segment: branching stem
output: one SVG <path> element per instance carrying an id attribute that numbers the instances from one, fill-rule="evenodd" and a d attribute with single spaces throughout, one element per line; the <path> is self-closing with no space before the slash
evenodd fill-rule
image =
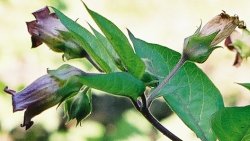
<path id="1" fill-rule="evenodd" d="M 131 100 L 134 105 L 139 112 L 150 122 L 153 126 L 163 134 L 173 141 L 182 141 L 182 140 L 172 133 L 161 124 L 150 112 L 147 106 L 147 100 L 144 94 L 141 97 L 141 101 L 134 101 L 132 98 Z M 138 103 L 140 102 L 141 104 Z"/>
<path id="2" fill-rule="evenodd" d="M 148 101 L 147 106 L 149 107 L 154 98 L 156 97 L 158 93 L 169 81 L 178 71 L 185 63 L 186 61 L 186 57 L 184 56 L 182 56 L 179 61 L 175 66 L 173 69 L 161 83 L 152 91 L 148 98 L 147 103 Z"/>

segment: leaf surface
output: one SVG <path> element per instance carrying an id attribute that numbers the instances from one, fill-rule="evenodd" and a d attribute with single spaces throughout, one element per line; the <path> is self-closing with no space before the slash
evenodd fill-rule
<path id="1" fill-rule="evenodd" d="M 113 72 L 118 71 L 117 66 L 116 68 L 115 63 L 108 53 L 104 47 L 95 36 L 76 22 L 72 20 L 61 12 L 55 8 L 52 7 L 52 8 L 62 23 L 70 32 L 71 33 L 67 35 L 73 37 L 69 37 L 73 39 L 84 48 L 84 49 L 95 61 L 105 72 Z M 66 36 L 65 32 L 64 35 L 65 36 Z"/>
<path id="2" fill-rule="evenodd" d="M 83 76 L 80 76 L 79 78 L 82 83 L 87 86 L 93 88 L 112 94 L 122 96 L 130 97 L 136 100 L 144 91 L 145 90 L 145 86 L 143 82 L 133 76 L 129 73 L 125 72 L 114 72 L 116 73 L 102 74 L 95 74 Z"/>
<path id="3" fill-rule="evenodd" d="M 212 141 L 216 140 L 216 137 L 212 131 L 210 121 L 210 116 L 220 109 L 224 107 L 222 98 L 220 93 L 218 90 L 205 74 L 193 63 L 187 62 L 158 94 L 158 96 L 163 96 L 167 103 L 178 116 L 182 119 L 184 123 L 196 133 L 196 135 L 204 141 Z M 159 79 L 160 83 L 172 69 L 178 61 L 180 57 L 180 54 L 166 47 L 160 45 L 149 43 L 134 37 L 131 32 L 129 33 L 131 41 L 132 41 L 136 52 L 142 59 L 147 61 L 146 66 L 146 72 L 147 72 L 157 77 Z"/>
<path id="4" fill-rule="evenodd" d="M 134 51 L 127 38 L 119 28 L 109 20 L 97 13 L 91 10 L 85 5 L 86 8 L 93 19 L 102 31 L 115 50 L 128 71 L 129 72 L 133 75 L 138 78 L 141 78 L 144 73 L 145 67 L 144 63 L 143 62 L 134 52 Z"/>
<path id="5" fill-rule="evenodd" d="M 213 115 L 212 122 L 212 128 L 218 137 L 219 140 L 222 141 L 249 141 L 250 139 L 250 106 L 245 106 L 247 107 L 229 107 L 222 109 L 218 112 Z"/>

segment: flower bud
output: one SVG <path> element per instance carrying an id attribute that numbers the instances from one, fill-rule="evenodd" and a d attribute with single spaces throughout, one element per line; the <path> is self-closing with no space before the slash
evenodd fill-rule
<path id="1" fill-rule="evenodd" d="M 65 65 L 55 70 L 58 74 L 61 74 L 57 76 L 63 76 L 61 77 L 65 79 L 59 79 L 59 77 L 55 77 L 49 74 L 43 76 L 39 78 L 32 83 L 28 86 L 19 92 L 15 92 L 14 90 L 8 89 L 8 87 L 5 88 L 4 91 L 12 95 L 13 112 L 20 111 L 26 109 L 25 113 L 24 114 L 24 120 L 22 125 L 21 123 L 21 127 L 26 127 L 26 130 L 30 128 L 32 126 L 33 122 L 31 119 L 45 110 L 59 103 L 60 103 L 68 97 L 75 93 L 79 91 L 82 85 L 81 83 L 75 83 L 74 81 L 74 85 L 68 85 L 70 80 L 73 76 L 85 74 L 80 70 L 71 66 L 68 70 L 61 68 L 65 68 Z"/>
<path id="2" fill-rule="evenodd" d="M 225 46 L 229 48 L 228 49 L 232 51 L 236 51 L 236 55 L 235 60 L 233 64 L 234 66 L 239 67 L 242 62 L 244 58 L 246 58 L 250 56 L 250 31 L 246 30 L 248 29 L 243 29 L 241 33 L 235 30 L 225 41 Z"/>
<path id="3" fill-rule="evenodd" d="M 89 88 L 85 88 L 85 89 L 80 90 L 77 95 L 72 98 L 67 100 L 65 103 L 65 112 L 68 118 L 68 120 L 76 119 L 77 121 L 77 125 L 85 118 L 90 114 L 92 109 L 91 100 L 91 92 Z"/>
<path id="4" fill-rule="evenodd" d="M 50 13 L 48 7 L 45 7 L 41 9 L 33 13 L 32 13 L 36 19 L 36 20 L 30 22 L 26 22 L 28 30 L 31 36 L 32 45 L 32 49 L 33 48 L 37 47 L 43 43 L 44 43 L 51 49 L 56 52 L 63 52 L 66 59 L 78 58 L 85 57 L 86 53 L 82 47 L 74 40 L 70 34 L 70 33 L 57 17 L 54 13 Z"/>
<path id="5" fill-rule="evenodd" d="M 244 22 L 239 20 L 238 16 L 230 16 L 223 11 L 224 12 L 211 19 L 200 31 L 200 26 L 197 31 L 191 36 L 186 38 L 184 42 L 184 47 L 183 52 L 184 58 L 185 56 L 187 60 L 196 62 L 201 63 L 205 62 L 214 49 L 219 48 L 215 46 L 228 37 L 235 29 L 238 26 Z"/>

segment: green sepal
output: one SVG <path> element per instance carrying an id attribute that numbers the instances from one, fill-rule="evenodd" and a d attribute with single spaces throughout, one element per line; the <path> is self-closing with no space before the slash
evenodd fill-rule
<path id="1" fill-rule="evenodd" d="M 58 97 L 62 97 L 62 98 L 58 106 L 66 99 L 73 96 L 79 91 L 82 86 L 82 84 L 79 80 L 78 76 L 81 75 L 86 75 L 88 74 L 84 72 L 79 69 L 76 68 L 70 65 L 66 64 L 63 65 L 58 68 L 59 69 L 53 70 L 47 70 L 47 72 L 50 76 L 55 77 L 59 81 L 61 85 L 60 89 L 57 90 L 56 93 Z"/>
<path id="2" fill-rule="evenodd" d="M 62 49 L 64 53 L 63 56 L 64 57 L 68 60 L 76 58 L 82 58 L 82 56 L 86 56 L 87 54 L 83 48 L 79 46 L 76 46 L 72 47 L 74 46 L 70 47 L 72 48 L 66 47 L 67 43 L 63 44 L 60 46 L 55 47 L 57 48 L 61 48 L 61 51 Z M 74 36 L 73 37 L 72 33 L 64 31 L 59 31 L 61 36 L 63 37 L 60 37 L 66 40 L 70 40 L 75 41 Z"/>
<path id="3" fill-rule="evenodd" d="M 63 64 L 63 65 L 58 68 L 59 69 L 53 70 L 49 70 L 48 68 L 47 73 L 50 75 L 62 81 L 64 81 L 68 80 L 69 77 L 73 75 L 86 75 L 88 74 L 83 71 L 72 66 L 67 64 Z"/>
<path id="4" fill-rule="evenodd" d="M 76 118 L 77 122 L 76 126 L 77 125 L 83 120 L 90 115 L 90 114 L 92 110 L 92 104 L 91 93 L 91 89 L 87 88 L 80 90 L 77 94 L 77 95 L 71 98 L 66 101 L 64 107 L 66 117 L 67 115 L 67 120 L 69 121 Z"/>
<path id="5" fill-rule="evenodd" d="M 213 40 L 219 32 L 220 31 L 213 33 L 207 36 L 200 36 L 199 34 L 195 34 L 189 37 L 184 40 L 184 45 L 183 54 L 186 58 L 187 60 L 199 63 L 202 63 L 206 61 L 214 49 L 214 48 L 211 44 Z"/>

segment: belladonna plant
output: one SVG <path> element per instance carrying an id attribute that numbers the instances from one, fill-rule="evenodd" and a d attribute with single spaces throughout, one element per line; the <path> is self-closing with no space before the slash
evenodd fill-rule
<path id="1" fill-rule="evenodd" d="M 29 129 L 33 123 L 32 118 L 47 109 L 55 105 L 64 105 L 64 111 L 68 120 L 76 119 L 78 124 L 90 114 L 92 109 L 91 90 L 96 89 L 110 94 L 129 98 L 136 109 L 157 129 L 163 134 L 172 140 L 179 141 L 181 139 L 172 133 L 153 116 L 149 108 L 153 100 L 162 96 L 168 105 L 190 129 L 194 131 L 198 138 L 205 141 L 226 140 L 238 141 L 245 137 L 249 137 L 250 133 L 245 131 L 250 125 L 248 121 L 250 116 L 249 107 L 225 107 L 223 101 L 221 94 L 214 84 L 211 81 L 194 63 L 204 63 L 215 49 L 219 47 L 218 44 L 227 38 L 225 45 L 232 50 L 237 51 L 237 58 L 244 58 L 249 57 L 249 33 L 243 21 L 240 20 L 238 16 L 231 16 L 225 13 L 224 11 L 213 18 L 202 27 L 202 25 L 196 30 L 194 34 L 184 39 L 182 54 L 157 44 L 152 44 L 137 38 L 128 30 L 130 41 L 125 35 L 114 23 L 85 6 L 88 12 L 102 32 L 100 33 L 90 25 L 91 32 L 84 28 L 76 21 L 71 19 L 55 8 L 51 7 L 55 13 L 51 13 L 48 7 L 43 8 L 33 13 L 36 20 L 27 23 L 28 31 L 31 35 L 32 45 L 33 49 L 44 43 L 53 51 L 63 53 L 66 59 L 83 58 L 87 58 L 100 73 L 93 73 L 85 72 L 77 68 L 70 65 L 63 65 L 55 70 L 48 70 L 48 74 L 43 75 L 21 91 L 17 92 L 6 87 L 4 91 L 12 95 L 13 112 L 26 110 L 24 114 L 24 121 L 22 125 Z M 243 30 L 242 35 L 235 35 L 235 30 Z M 240 84 L 249 89 L 250 85 L 247 83 Z M 239 59 L 235 62 L 240 62 Z"/>

